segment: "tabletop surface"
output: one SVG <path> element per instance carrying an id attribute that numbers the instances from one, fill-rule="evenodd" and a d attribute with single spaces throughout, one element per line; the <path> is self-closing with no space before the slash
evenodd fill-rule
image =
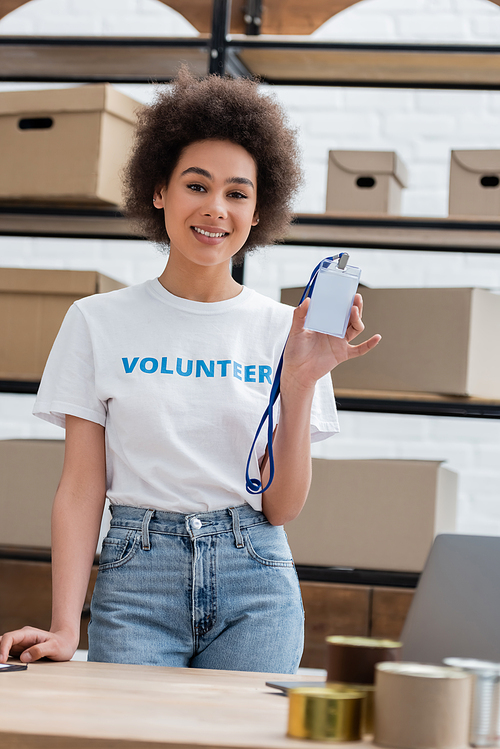
<path id="1" fill-rule="evenodd" d="M 219 747 L 271 749 L 311 749 L 311 741 L 286 738 L 288 699 L 264 684 L 270 680 L 311 680 L 311 675 L 294 677 L 272 674 L 77 662 L 45 662 L 30 664 L 27 671 L 0 673 L 0 746 L 10 749 L 121 749 L 173 748 L 202 747 L 213 749 Z M 357 742 L 335 746 L 364 748 L 371 744 Z"/>

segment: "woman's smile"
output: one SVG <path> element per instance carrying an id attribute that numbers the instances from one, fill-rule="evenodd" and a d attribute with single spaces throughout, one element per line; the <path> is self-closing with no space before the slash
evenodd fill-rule
<path id="1" fill-rule="evenodd" d="M 203 227 L 197 226 L 191 226 L 196 235 L 198 235 L 199 241 L 208 243 L 209 244 L 217 244 L 222 240 L 230 234 L 221 228 L 204 226 Z M 219 241 L 211 241 L 213 240 L 219 240 Z"/>

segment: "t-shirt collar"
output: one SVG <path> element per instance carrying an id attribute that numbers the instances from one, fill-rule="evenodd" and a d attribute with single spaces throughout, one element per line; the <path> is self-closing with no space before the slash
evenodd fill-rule
<path id="1" fill-rule="evenodd" d="M 247 301 L 252 292 L 248 287 L 243 286 L 241 292 L 235 297 L 217 302 L 200 302 L 178 297 L 170 293 L 160 282 L 158 277 L 147 282 L 148 291 L 156 298 L 168 305 L 174 308 L 196 314 L 219 314 L 240 306 Z"/>

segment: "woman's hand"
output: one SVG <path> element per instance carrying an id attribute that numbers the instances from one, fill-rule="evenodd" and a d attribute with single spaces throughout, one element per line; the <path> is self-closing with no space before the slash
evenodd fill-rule
<path id="1" fill-rule="evenodd" d="M 28 663 L 46 657 L 56 661 L 70 661 L 78 646 L 79 635 L 64 631 L 54 632 L 46 631 L 28 626 L 20 629 L 6 633 L 0 637 L 0 663 L 5 663 L 9 655 L 18 656 L 23 663 Z"/>
<path id="2" fill-rule="evenodd" d="M 360 294 L 356 294 L 351 312 L 346 334 L 343 339 L 305 329 L 304 324 L 310 301 L 309 297 L 295 310 L 292 324 L 284 355 L 283 371 L 281 379 L 283 384 L 287 382 L 296 387 L 307 389 L 313 388 L 317 380 L 328 373 L 342 362 L 352 358 L 364 355 L 378 344 L 381 339 L 381 335 L 374 335 L 368 340 L 358 345 L 350 344 L 364 329 L 362 318 L 363 301 Z"/>

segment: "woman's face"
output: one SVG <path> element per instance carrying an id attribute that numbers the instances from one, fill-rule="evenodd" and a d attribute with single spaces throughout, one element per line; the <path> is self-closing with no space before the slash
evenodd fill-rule
<path id="1" fill-rule="evenodd" d="M 229 141 L 205 140 L 193 143 L 184 149 L 172 174 L 168 185 L 155 193 L 155 207 L 164 209 L 166 229 L 170 238 L 170 258 L 183 258 L 197 265 L 210 266 L 226 263 L 240 250 L 247 238 L 252 226 L 258 223 L 256 208 L 257 192 L 257 171 L 254 159 L 244 148 Z"/>

